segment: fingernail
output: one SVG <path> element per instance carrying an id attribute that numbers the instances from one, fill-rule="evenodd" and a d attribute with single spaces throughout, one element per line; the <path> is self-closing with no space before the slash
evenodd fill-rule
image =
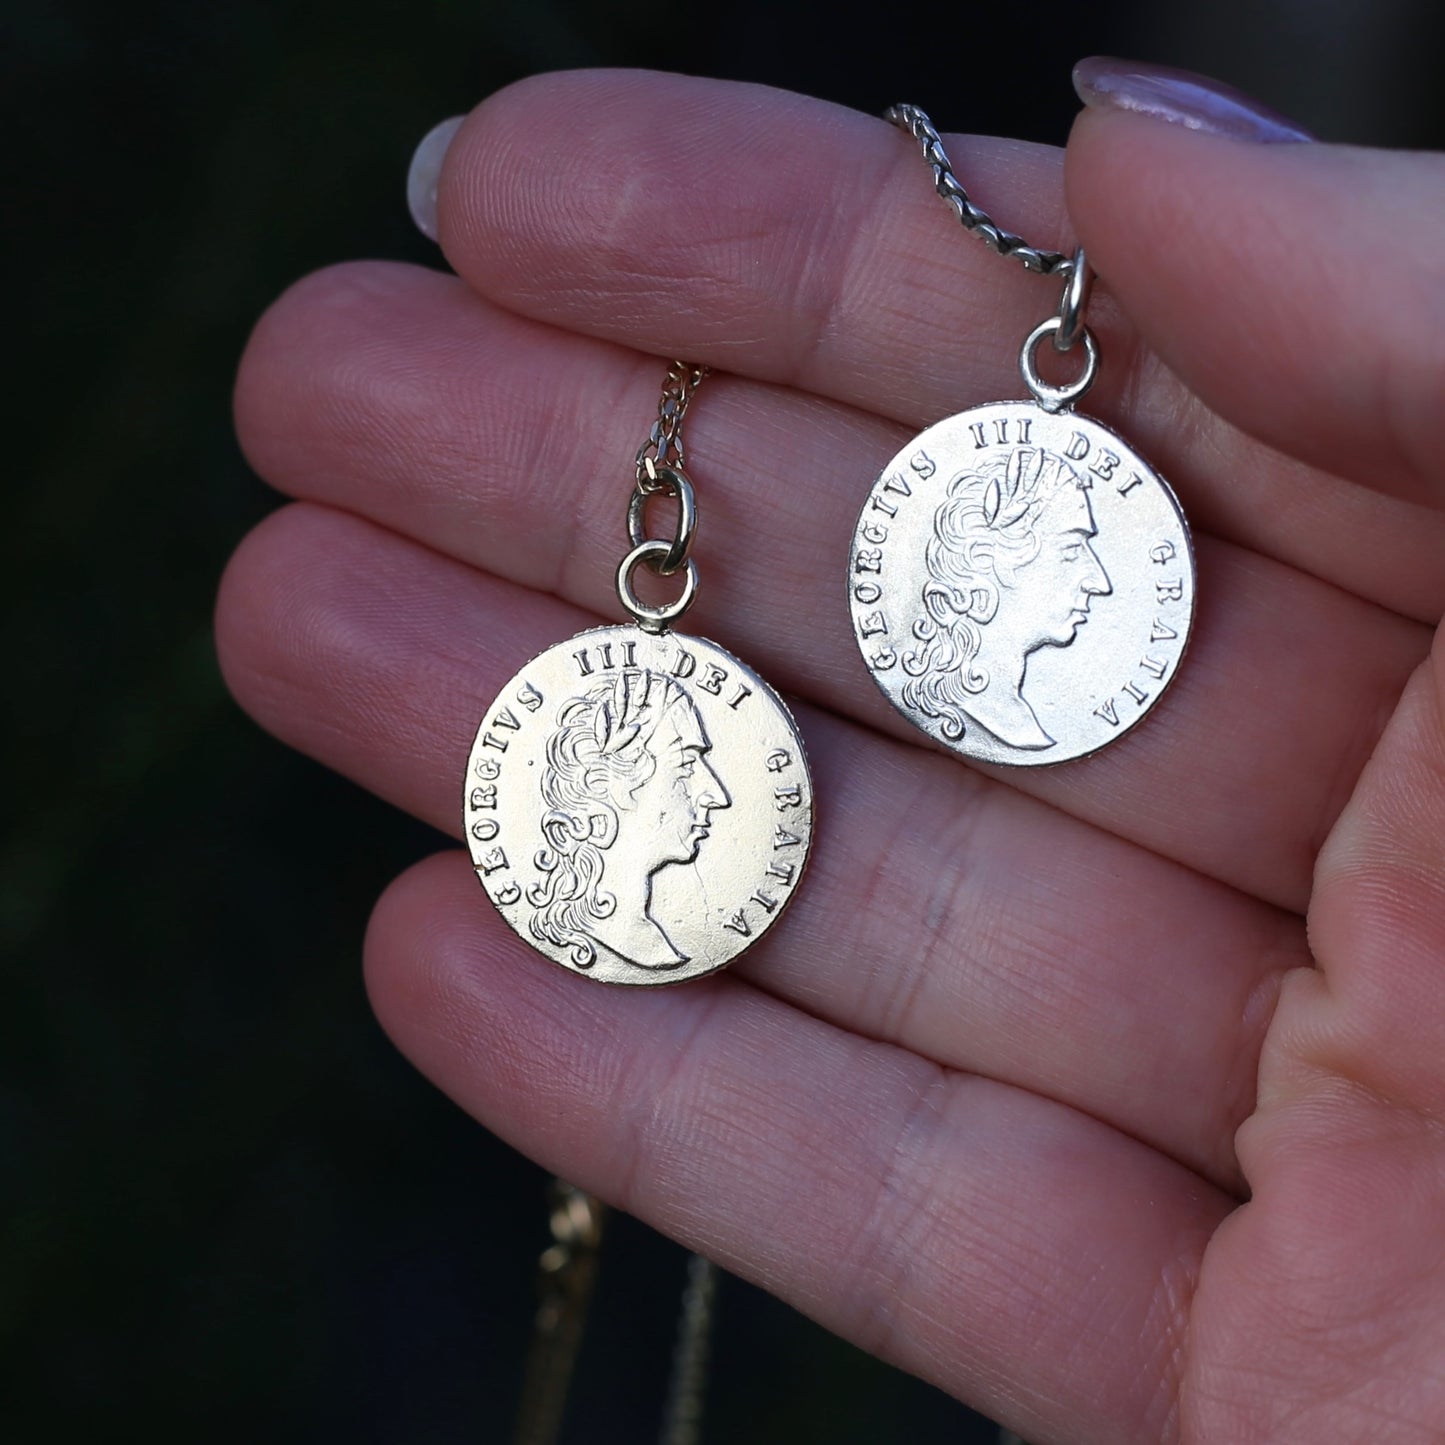
<path id="1" fill-rule="evenodd" d="M 443 162 L 451 142 L 465 119 L 461 115 L 444 120 L 427 133 L 418 146 L 411 160 L 407 178 L 407 200 L 412 218 L 423 234 L 433 241 L 438 240 L 437 211 L 437 185 Z"/>
<path id="2" fill-rule="evenodd" d="M 1299 125 L 1221 81 L 1175 68 L 1108 57 L 1093 57 L 1080 61 L 1073 70 L 1073 82 L 1079 98 L 1092 109 L 1125 111 L 1153 117 L 1185 128 L 1231 138 L 1264 143 L 1308 142 L 1316 139 Z"/>

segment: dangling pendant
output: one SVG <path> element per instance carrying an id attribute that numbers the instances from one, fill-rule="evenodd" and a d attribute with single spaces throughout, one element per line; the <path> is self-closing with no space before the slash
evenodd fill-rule
<path id="1" fill-rule="evenodd" d="M 627 514 L 632 547 L 618 569 L 618 596 L 636 624 L 588 630 L 541 653 L 516 674 L 484 716 L 469 758 L 463 815 L 475 871 L 492 902 L 515 933 L 553 961 L 590 978 L 625 985 L 672 984 L 721 969 L 764 934 L 781 915 L 804 873 L 812 838 L 813 794 L 803 743 L 787 707 L 767 683 L 730 653 L 707 639 L 677 635 L 668 626 L 691 605 L 698 579 L 690 551 L 696 516 L 692 488 L 681 466 L 679 423 L 702 373 L 675 367 L 652 440 L 656 457 L 639 454 L 639 481 Z M 674 541 L 642 538 L 642 514 L 649 497 L 660 492 L 676 497 L 680 519 Z M 682 595 L 663 607 L 644 603 L 632 589 L 632 575 L 641 564 L 662 575 L 685 574 Z"/>
<path id="2" fill-rule="evenodd" d="M 901 714 L 938 741 L 972 760 L 1025 766 L 1053 764 L 1087 756 L 1123 736 L 1152 709 L 1175 676 L 1190 634 L 1195 600 L 1195 568 L 1188 527 L 1172 490 L 1124 440 L 1102 424 L 1071 410 L 1093 383 L 1098 364 L 1097 344 L 1082 323 L 1088 272 L 1082 250 L 1074 258 L 1060 312 L 1029 334 L 1019 365 L 1033 400 L 983 404 L 926 428 L 887 464 L 863 506 L 850 551 L 849 600 L 856 638 L 874 680 Z M 1084 345 L 1085 370 L 1069 385 L 1054 386 L 1040 378 L 1034 360 L 1041 341 L 1059 336 Z"/>

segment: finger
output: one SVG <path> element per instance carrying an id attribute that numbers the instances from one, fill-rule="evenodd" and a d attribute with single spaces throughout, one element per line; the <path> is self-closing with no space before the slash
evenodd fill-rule
<path id="1" fill-rule="evenodd" d="M 1020 394 L 1017 350 L 1033 327 L 1058 307 L 1057 288 L 964 235 L 935 194 L 912 141 L 880 121 L 786 93 L 705 80 L 601 71 L 535 78 L 501 92 L 473 111 L 448 150 L 439 193 L 441 233 L 448 258 L 473 287 L 514 311 L 660 354 L 678 355 L 846 401 L 917 427 L 970 405 Z M 1445 581 L 1434 561 L 1445 549 L 1445 517 L 1401 502 L 1360 495 L 1331 453 L 1323 471 L 1275 464 L 1253 442 L 1199 404 L 1135 337 L 1103 294 L 1090 311 L 1106 360 L 1088 408 L 1117 427 L 1176 484 L 1195 524 L 1432 623 L 1445 607 Z M 950 141 L 953 159 L 970 191 L 992 214 L 1040 245 L 1066 245 L 1059 151 L 1004 141 Z M 1214 300 L 1175 345 L 1188 346 L 1206 322 L 1243 387 L 1272 397 L 1283 382 L 1279 371 L 1255 367 L 1250 352 L 1231 349 L 1233 308 Z M 842 494 L 857 501 L 892 449 L 857 453 Z M 1192 262 L 1171 271 L 1180 289 L 1194 286 Z M 1174 231 L 1154 268 L 1179 257 Z M 1264 264 L 1259 271 L 1282 288 L 1281 268 Z M 1094 207 L 1113 207 L 1113 192 L 1100 188 Z"/>
<path id="2" fill-rule="evenodd" d="M 802 712 L 823 822 L 808 876 L 783 922 L 737 967 L 770 990 L 852 1031 L 892 1040 L 949 1066 L 989 1074 L 1075 1105 L 1167 1151 L 1225 1185 L 1235 1182 L 1232 1135 L 1253 1104 L 1254 1062 L 1279 971 L 1306 959 L 1298 922 L 935 757 L 864 735 L 858 728 L 806 709 Z M 303 506 L 279 515 L 248 541 L 228 572 L 218 619 L 223 664 L 235 694 L 269 729 L 441 828 L 456 831 L 461 770 L 482 710 L 526 658 L 596 620 L 455 565 L 345 515 Z"/>
<path id="3" fill-rule="evenodd" d="M 1319 860 L 1311 920 L 1321 953 L 1322 982 L 1334 996 L 1328 1000 L 1317 990 L 1317 1002 L 1349 1027 L 1347 1036 L 1314 1040 L 1314 1048 L 1342 1050 L 1336 1065 L 1378 1083 L 1384 1096 L 1406 1102 L 1427 1116 L 1445 1111 L 1445 1078 L 1439 1069 L 1441 1044 L 1445 1041 L 1445 630 L 1437 633 L 1431 656 L 1418 669 Z"/>
<path id="4" fill-rule="evenodd" d="M 1038 1438 L 1083 1442 L 1171 1438 L 1190 1295 L 1204 1244 L 1231 1202 L 1179 1166 L 1078 1113 L 982 1079 L 951 1073 L 889 1045 L 858 1039 L 729 977 L 638 996 L 584 985 L 535 959 L 518 940 L 481 927 L 466 860 L 454 854 L 427 861 L 396 883 L 375 912 L 367 943 L 367 981 L 382 1024 L 416 1065 L 482 1122 L 540 1162 L 772 1291 L 854 1341 Z"/>
<path id="5" fill-rule="evenodd" d="M 1207 1287 L 1201 1289 L 1191 1340 L 1203 1374 L 1248 1382 L 1230 1417 L 1237 1427 L 1241 1409 L 1263 1420 L 1286 1420 L 1295 1439 L 1325 1439 L 1332 1419 L 1388 1419 L 1397 1438 L 1430 1439 L 1445 1418 L 1445 1388 L 1438 1366 L 1445 1353 L 1445 1263 L 1438 1224 L 1445 1209 L 1445 1080 L 1439 1064 L 1445 1053 L 1445 633 L 1442 629 L 1431 657 L 1418 671 L 1321 855 L 1309 929 L 1319 967 L 1288 976 L 1261 1061 L 1259 1109 L 1240 1132 L 1240 1148 L 1254 1198 L 1211 1247 Z M 1199 1439 L 1220 1433 L 1205 1394 L 1195 1412 Z"/>
<path id="6" fill-rule="evenodd" d="M 1318 145 L 1250 145 L 1132 116 L 1089 112 L 1080 117 L 1069 146 L 1069 208 L 1091 257 L 1148 343 L 1203 401 L 1251 433 L 1321 467 L 1413 501 L 1445 506 L 1445 422 L 1439 402 L 1445 387 L 1444 312 L 1437 299 L 1445 285 L 1438 238 L 1445 226 L 1445 157 Z"/>
<path id="7" fill-rule="evenodd" d="M 620 554 L 630 460 L 656 406 L 658 361 L 511 317 L 468 295 L 456 280 L 408 268 L 359 266 L 321 274 L 287 296 L 256 331 L 238 386 L 238 422 L 249 456 L 283 490 L 349 508 L 528 586 L 555 590 L 590 610 L 616 615 L 612 573 Z M 1304 908 L 1314 855 L 1428 638 L 1424 630 L 1272 562 L 1200 539 L 1202 612 L 1182 675 L 1144 728 L 1095 759 L 1060 770 L 1015 770 L 1008 781 L 1084 818 L 1285 907 Z M 702 497 L 699 623 L 813 700 L 909 739 L 918 737 L 880 696 L 859 660 L 841 596 L 853 506 L 839 504 L 859 450 L 891 451 L 901 440 L 891 425 L 852 409 L 767 386 L 714 377 L 689 418 L 690 449 Z"/>

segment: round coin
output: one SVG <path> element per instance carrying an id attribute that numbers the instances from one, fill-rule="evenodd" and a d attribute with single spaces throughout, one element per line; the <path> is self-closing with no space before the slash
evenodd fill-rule
<path id="1" fill-rule="evenodd" d="M 809 854 L 813 823 L 812 784 L 800 736 L 790 713 L 768 684 L 730 653 L 705 639 L 616 625 L 588 631 L 550 648 L 520 670 L 485 714 L 471 751 L 464 793 L 464 825 L 476 873 L 493 903 L 514 932 L 553 961 L 590 978 L 625 985 L 665 985 L 703 976 L 728 964 L 777 921 L 799 883 Z"/>
<path id="2" fill-rule="evenodd" d="M 1094 420 L 1022 401 L 986 404 L 939 422 L 916 437 L 884 469 L 863 505 L 850 550 L 848 587 L 855 636 L 873 678 L 896 708 L 923 731 L 966 757 L 990 763 L 1035 766 L 1082 758 L 1124 735 L 1156 704 L 1178 670 L 1190 633 L 1195 603 L 1195 567 L 1187 523 L 1169 486 L 1119 436 Z"/>

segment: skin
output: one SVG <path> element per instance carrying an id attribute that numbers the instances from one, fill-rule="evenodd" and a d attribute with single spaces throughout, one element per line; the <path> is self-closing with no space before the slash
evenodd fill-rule
<path id="1" fill-rule="evenodd" d="M 1176 486 L 1199 540 L 1201 613 L 1185 669 L 1149 722 L 1092 760 L 1000 779 L 928 750 L 867 683 L 837 591 L 850 525 L 876 465 L 928 421 L 1014 393 L 1018 341 L 1055 303 L 1053 290 L 958 233 L 905 141 L 881 122 L 779 92 L 681 78 L 590 72 L 528 80 L 479 106 L 458 133 L 439 182 L 441 242 L 457 277 L 374 262 L 330 269 L 295 286 L 260 322 L 241 367 L 236 406 L 242 442 L 259 472 L 296 498 L 243 543 L 224 580 L 217 619 L 221 658 L 235 695 L 274 732 L 433 823 L 450 828 L 476 704 L 539 648 L 608 616 L 625 464 L 653 414 L 665 355 L 719 366 L 688 422 L 708 534 L 703 599 L 688 620 L 794 691 L 828 819 L 792 910 L 758 947 L 718 979 L 641 994 L 597 987 L 541 962 L 492 915 L 459 853 L 427 859 L 378 903 L 366 945 L 366 977 L 377 1014 L 405 1054 L 484 1124 L 552 1168 L 790 1300 L 818 1320 L 1043 1441 L 1428 1441 L 1445 1427 L 1445 647 L 1432 634 L 1445 608 L 1444 165 L 1439 157 L 1228 141 L 1139 116 L 1086 114 L 1061 153 L 984 139 L 950 144 L 969 187 L 1039 244 L 1071 245 L 1063 205 L 1104 281 L 1091 312 L 1105 361 L 1090 408 L 1152 458 Z M 575 531 L 536 525 L 544 485 Z"/>

